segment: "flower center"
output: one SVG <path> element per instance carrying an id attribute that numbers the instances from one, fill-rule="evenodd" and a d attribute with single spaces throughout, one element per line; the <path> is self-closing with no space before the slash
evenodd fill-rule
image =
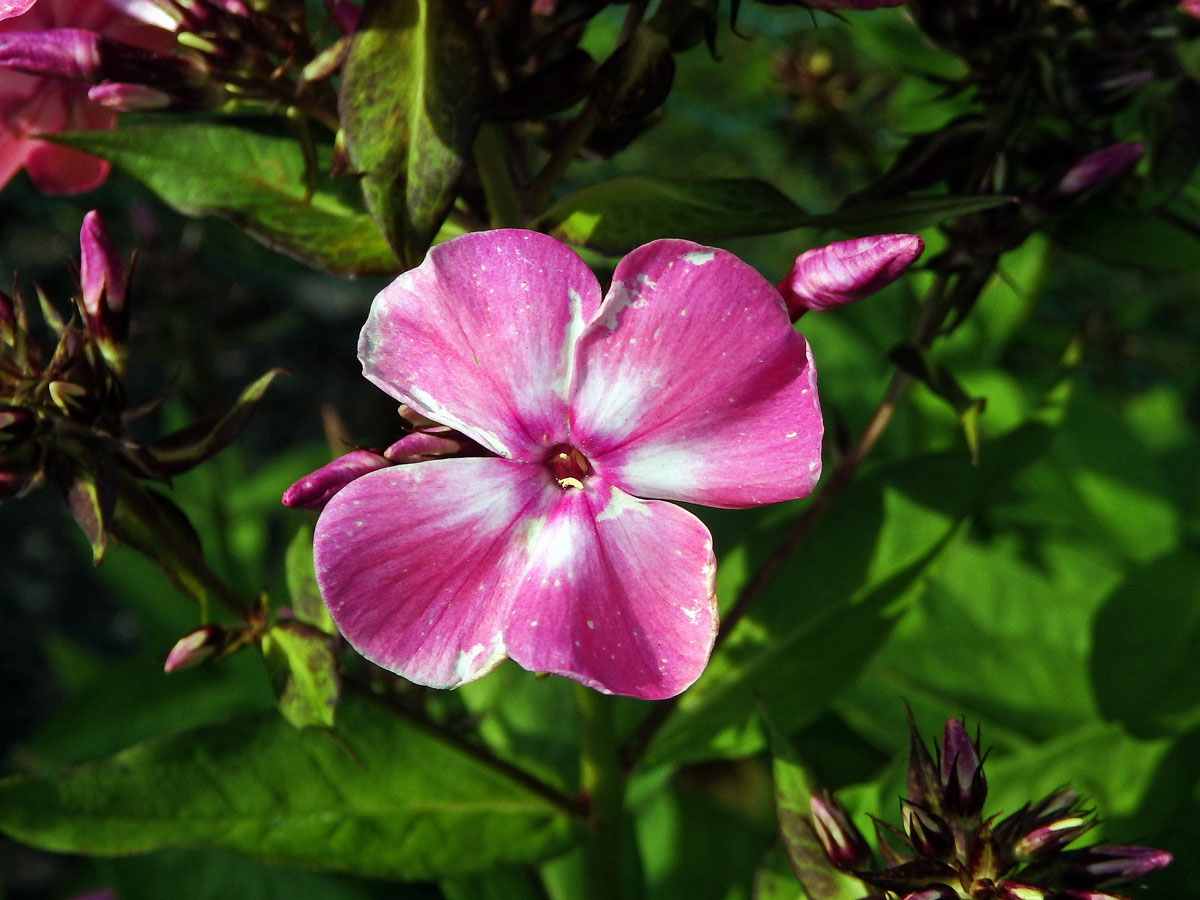
<path id="1" fill-rule="evenodd" d="M 592 471 L 592 467 L 586 456 L 578 449 L 568 444 L 561 444 L 551 449 L 546 460 L 546 464 L 561 487 L 565 489 L 576 488 L 580 490 L 583 486 L 583 481 Z"/>

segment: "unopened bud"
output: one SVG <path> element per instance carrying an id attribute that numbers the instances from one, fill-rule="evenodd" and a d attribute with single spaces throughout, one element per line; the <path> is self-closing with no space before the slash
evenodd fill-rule
<path id="1" fill-rule="evenodd" d="M 954 850 L 954 839 L 948 824 L 941 818 L 916 804 L 902 800 L 902 819 L 904 830 L 913 849 L 922 856 L 935 859 L 943 859 Z"/>
<path id="2" fill-rule="evenodd" d="M 98 321 L 107 314 L 115 316 L 123 312 L 127 287 L 126 275 L 119 255 L 109 236 L 97 211 L 93 210 L 85 214 L 80 233 L 81 265 L 80 276 L 84 309 L 90 324 L 93 320 Z"/>
<path id="3" fill-rule="evenodd" d="M 169 653 L 164 666 L 164 671 L 169 673 L 196 666 L 211 658 L 225 648 L 228 640 L 228 633 L 225 629 L 215 625 L 206 625 L 191 632 L 178 640 Z"/>
<path id="4" fill-rule="evenodd" d="M 1079 816 L 1068 816 L 1036 827 L 1018 840 L 1013 849 L 1014 856 L 1018 861 L 1027 862 L 1054 853 L 1064 848 L 1093 827 L 1095 821 Z"/>
<path id="5" fill-rule="evenodd" d="M 806 251 L 798 256 L 791 270 L 777 287 L 794 322 L 807 311 L 821 311 L 859 300 L 881 289 L 896 279 L 923 252 L 924 242 L 919 236 L 904 234 L 888 234 L 838 242 Z"/>
<path id="6" fill-rule="evenodd" d="M 961 900 L 961 895 L 949 885 L 943 884 L 933 884 L 916 891 L 903 895 L 902 900 Z"/>
<path id="7" fill-rule="evenodd" d="M 945 811 L 949 814 L 964 817 L 977 816 L 983 808 L 987 790 L 979 750 L 959 720 L 951 717 L 946 723 L 941 749 L 940 772 Z"/>
<path id="8" fill-rule="evenodd" d="M 1083 157 L 1062 177 L 1057 186 L 1057 193 L 1061 196 L 1071 196 L 1111 180 L 1134 164 L 1142 156 L 1144 149 L 1140 142 L 1126 142 L 1112 145 L 1098 150 Z"/>
<path id="9" fill-rule="evenodd" d="M 1009 880 L 996 883 L 993 895 L 997 900 L 1045 900 L 1048 892 L 1036 886 Z"/>
<path id="10" fill-rule="evenodd" d="M 825 791 L 821 796 L 813 795 L 809 800 L 815 833 L 827 858 L 834 867 L 841 869 L 859 869 L 870 857 L 870 850 L 864 838 L 837 799 Z"/>
<path id="11" fill-rule="evenodd" d="M 281 501 L 284 506 L 321 510 L 335 494 L 356 479 L 372 471 L 391 465 L 391 461 L 376 453 L 364 450 L 358 450 L 347 453 L 297 481 L 286 490 Z"/>
<path id="12" fill-rule="evenodd" d="M 0 34 L 0 67 L 33 75 L 89 82 L 99 80 L 101 63 L 100 44 L 102 38 L 97 33 L 81 29 L 63 28 L 23 32 L 19 31 Z"/>
<path id="13" fill-rule="evenodd" d="M 36 416 L 28 410 L 20 407 L 0 405 L 0 441 L 7 442 L 22 440 L 32 434 L 36 426 Z"/>
<path id="14" fill-rule="evenodd" d="M 1172 855 L 1166 851 L 1148 847 L 1115 845 L 1091 847 L 1071 854 L 1072 864 L 1068 870 L 1068 877 L 1086 884 L 1099 886 L 1137 879 L 1165 867 L 1172 861 Z"/>
<path id="15" fill-rule="evenodd" d="M 325 0 L 325 5 L 330 17 L 344 36 L 355 32 L 361 19 L 362 9 L 349 0 Z"/>
<path id="16" fill-rule="evenodd" d="M 387 448 L 383 455 L 388 459 L 398 463 L 409 463 L 425 461 L 438 458 L 473 455 L 479 451 L 479 447 L 473 441 L 445 426 L 438 426 L 406 435 Z"/>
<path id="17" fill-rule="evenodd" d="M 88 92 L 88 99 L 98 105 L 121 112 L 139 112 L 172 109 L 175 99 L 169 94 L 161 90 L 144 85 L 127 83 L 109 82 L 91 87 Z"/>

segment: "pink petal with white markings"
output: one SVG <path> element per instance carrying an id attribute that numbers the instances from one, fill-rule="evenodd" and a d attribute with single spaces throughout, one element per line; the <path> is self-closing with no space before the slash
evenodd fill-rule
<path id="1" fill-rule="evenodd" d="M 633 494 L 725 507 L 742 507 L 792 499 L 808 495 L 819 476 L 822 430 L 815 369 L 805 340 L 792 327 L 780 295 L 759 273 L 727 252 L 679 240 L 659 240 L 633 251 L 617 266 L 612 287 L 577 345 L 577 376 L 571 392 L 572 443 L 586 454 L 599 476 Z"/>
<path id="2" fill-rule="evenodd" d="M 366 377 L 392 396 L 439 423 L 453 427 L 504 457 L 539 462 L 548 447 L 566 440 L 566 402 L 577 337 L 600 303 L 600 290 L 594 276 L 574 252 L 552 238 L 530 231 L 500 230 L 464 235 L 432 248 L 423 264 L 399 276 L 376 297 L 360 339 L 359 354 Z"/>
<path id="3" fill-rule="evenodd" d="M 507 656 L 503 633 L 515 585 L 524 573 L 528 522 L 544 515 L 560 490 L 543 468 L 490 457 L 438 460 L 377 470 L 354 480 L 332 497 L 318 520 L 314 540 L 314 559 L 318 583 L 331 616 L 351 645 L 366 658 L 417 683 L 446 689 L 476 679 L 496 666 Z"/>
<path id="4" fill-rule="evenodd" d="M 526 577 L 518 589 L 505 633 L 509 655 L 525 668 L 568 676 L 598 690 L 649 699 L 659 699 L 679 694 L 701 674 L 711 652 L 717 628 L 717 611 L 714 596 L 715 563 L 710 536 L 704 525 L 690 513 L 669 503 L 639 500 L 593 476 L 581 488 L 562 491 L 550 514 L 540 521 Z"/>

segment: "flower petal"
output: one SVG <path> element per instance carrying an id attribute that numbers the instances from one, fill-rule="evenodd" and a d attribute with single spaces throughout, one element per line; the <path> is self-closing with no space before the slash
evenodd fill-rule
<path id="1" fill-rule="evenodd" d="M 715 563 L 709 532 L 691 513 L 669 503 L 639 500 L 593 476 L 583 489 L 565 490 L 540 527 L 523 584 L 518 589 L 505 635 L 510 656 L 525 668 L 561 674 L 603 691 L 657 700 L 680 693 L 700 675 L 712 650 L 717 627 L 717 611 L 714 596 Z"/>
<path id="2" fill-rule="evenodd" d="M 506 658 L 503 632 L 514 585 L 524 572 L 526 520 L 543 514 L 550 490 L 559 491 L 542 468 L 490 457 L 437 460 L 377 470 L 352 481 L 331 498 L 318 520 L 314 540 L 314 559 L 318 583 L 331 616 L 349 642 L 366 658 L 415 682 L 435 687 L 453 687 L 480 677 Z"/>
<path id="3" fill-rule="evenodd" d="M 759 273 L 727 252 L 677 240 L 661 240 L 636 249 L 618 265 L 611 290 L 577 345 L 577 378 L 572 387 L 572 443 L 586 454 L 600 476 L 633 494 L 728 507 L 748 506 L 797 498 L 809 494 L 819 475 L 822 428 L 814 366 L 805 341 L 792 327 L 779 294 Z"/>
<path id="4" fill-rule="evenodd" d="M 566 433 L 566 400 L 576 338 L 599 304 L 600 292 L 594 276 L 574 252 L 546 235 L 520 230 L 501 230 L 464 235 L 432 248 L 423 264 L 399 276 L 376 297 L 360 339 L 359 352 L 366 377 L 392 396 L 435 421 L 453 427 L 502 456 L 529 461 L 540 459 L 546 446 L 564 441 Z"/>

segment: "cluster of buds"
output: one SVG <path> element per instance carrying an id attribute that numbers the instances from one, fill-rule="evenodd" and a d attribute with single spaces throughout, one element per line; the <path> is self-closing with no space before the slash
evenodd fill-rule
<path id="1" fill-rule="evenodd" d="M 0 68 L 89 85 L 88 98 L 98 105 L 117 111 L 140 111 L 212 109 L 242 102 L 282 103 L 302 109 L 317 120 L 336 128 L 336 101 L 328 85 L 315 84 L 303 69 L 316 61 L 324 75 L 333 70 L 328 63 L 321 63 L 307 30 L 303 3 L 273 3 L 263 9 L 242 0 L 111 0 L 132 19 L 161 30 L 162 39 L 150 50 L 82 28 L 49 28 L 27 31 L 10 31 L 0 36 Z M 343 3 L 331 10 L 331 18 L 342 28 L 356 24 L 355 9 Z"/>
<path id="2" fill-rule="evenodd" d="M 1128 845 L 1099 845 L 1067 849 L 1098 823 L 1091 810 L 1084 808 L 1074 790 L 1062 789 L 1003 818 L 982 815 L 987 791 L 978 737 L 973 741 L 959 719 L 948 719 L 940 746 L 931 755 L 910 720 L 911 741 L 906 795 L 901 802 L 902 828 L 875 820 L 876 842 L 884 866 L 878 866 L 868 844 L 838 801 L 827 793 L 811 797 L 812 827 L 830 866 L 863 882 L 865 898 L 890 900 L 1123 900 L 1113 889 L 1167 866 L 1172 857 L 1167 851 Z"/>
<path id="3" fill-rule="evenodd" d="M 129 419 L 152 408 L 129 409 L 124 381 L 128 319 L 127 299 L 128 273 L 96 212 L 86 214 L 81 230 L 80 293 L 74 298 L 72 315 L 62 317 L 39 289 L 37 293 L 42 317 L 54 341 L 42 341 L 18 289 L 11 298 L 0 292 L 0 499 L 16 498 L 47 482 L 61 488 L 71 512 L 88 537 L 97 563 L 104 553 L 120 497 L 140 480 L 164 483 L 220 451 L 239 435 L 276 371 L 269 372 L 245 390 L 231 411 L 216 421 L 196 423 L 150 444 L 137 443 L 123 433 Z M 151 494 L 160 506 L 170 502 L 157 494 Z"/>

